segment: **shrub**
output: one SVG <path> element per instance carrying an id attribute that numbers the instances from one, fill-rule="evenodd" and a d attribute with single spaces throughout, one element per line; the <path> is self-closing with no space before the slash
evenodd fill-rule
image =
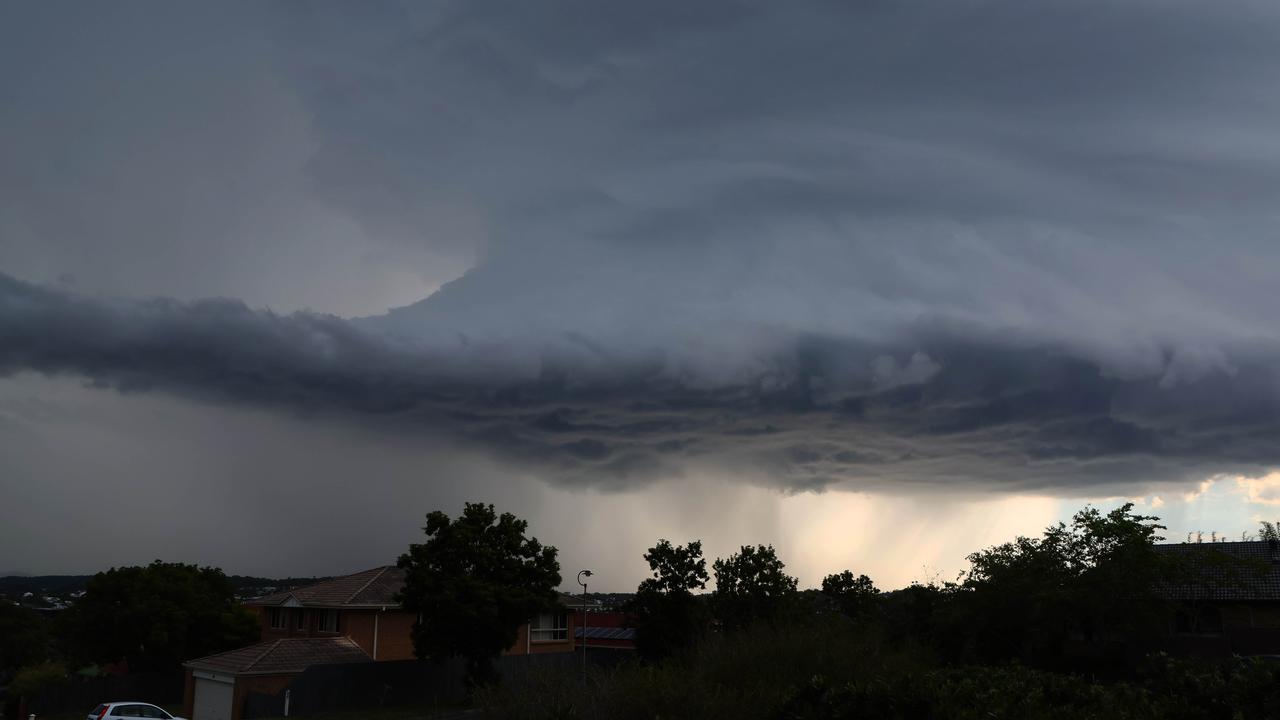
<path id="1" fill-rule="evenodd" d="M 67 682 L 67 672 L 65 667 L 58 663 L 47 662 L 21 669 L 14 677 L 6 690 L 11 697 L 21 697 L 30 700 L 58 687 Z"/>

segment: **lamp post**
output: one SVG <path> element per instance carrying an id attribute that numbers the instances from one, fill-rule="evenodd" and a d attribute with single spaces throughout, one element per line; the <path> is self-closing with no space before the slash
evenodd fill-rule
<path id="1" fill-rule="evenodd" d="M 584 679 L 586 674 L 587 634 L 588 621 L 587 618 L 587 584 L 583 578 L 589 578 L 594 574 L 589 570 L 583 570 L 578 573 L 577 581 L 583 588 L 582 621 L 582 643 L 583 673 Z"/>

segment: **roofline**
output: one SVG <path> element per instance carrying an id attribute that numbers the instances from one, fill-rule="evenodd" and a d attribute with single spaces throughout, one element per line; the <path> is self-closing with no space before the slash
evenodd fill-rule
<path id="1" fill-rule="evenodd" d="M 360 595 L 363 592 L 375 581 L 383 577 L 392 566 L 382 566 L 375 575 L 371 578 L 355 592 L 349 597 L 347 602 L 349 602 Z"/>
<path id="2" fill-rule="evenodd" d="M 194 660 L 183 664 L 184 669 L 205 671 L 235 677 L 287 674 L 300 674 L 310 667 L 332 663 L 315 663 L 297 668 L 292 668 L 277 670 L 250 670 L 238 671 L 204 665 L 197 665 Z M 114 701 L 118 703 L 127 701 Z"/>
<path id="3" fill-rule="evenodd" d="M 287 606 L 294 609 L 346 609 L 402 609 L 402 605 L 398 603 L 350 604 L 312 603 L 299 603 L 299 606 Z M 246 601 L 242 605 L 259 607 L 278 608 L 282 608 L 287 607 L 282 604 L 272 603 L 258 603 Z"/>

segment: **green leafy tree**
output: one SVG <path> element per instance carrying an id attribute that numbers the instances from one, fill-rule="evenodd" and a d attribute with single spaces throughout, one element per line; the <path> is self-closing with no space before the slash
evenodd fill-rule
<path id="1" fill-rule="evenodd" d="M 855 576 L 848 569 L 839 573 L 826 576 L 822 579 L 821 590 L 845 615 L 855 618 L 864 616 L 873 609 L 880 592 L 866 574 Z"/>
<path id="2" fill-rule="evenodd" d="M 398 565 L 406 570 L 406 584 L 399 598 L 407 611 L 420 613 L 411 633 L 416 655 L 422 659 L 465 658 L 471 682 L 482 683 L 492 679 L 492 660 L 515 642 L 519 626 L 538 612 L 553 608 L 557 601 L 556 589 L 561 581 L 556 549 L 526 536 L 527 522 L 509 513 L 497 514 L 492 504 L 468 503 L 455 521 L 439 510 L 427 515 L 426 542 L 411 545 L 408 553 L 401 556 Z"/>
<path id="3" fill-rule="evenodd" d="M 45 619 L 35 612 L 11 604 L 7 601 L 0 600 L 0 674 L 42 661 L 47 657 L 49 648 L 49 636 Z"/>
<path id="4" fill-rule="evenodd" d="M 7 689 L 7 693 L 14 698 L 22 698 L 28 701 L 32 700 L 57 689 L 68 681 L 66 668 L 61 664 L 49 662 L 45 662 L 32 665 L 17 672 Z"/>
<path id="5" fill-rule="evenodd" d="M 686 649 L 702 635 L 707 624 L 707 613 L 701 600 L 693 591 L 704 589 L 709 578 L 700 541 L 693 541 L 683 546 L 675 546 L 665 539 L 661 539 L 643 555 L 653 575 L 641 582 L 629 608 L 637 635 L 637 649 L 645 659 L 656 659 L 673 655 Z"/>
<path id="6" fill-rule="evenodd" d="M 795 597 L 798 580 L 785 574 L 785 564 L 777 558 L 773 546 L 747 546 L 725 559 L 717 559 L 713 565 L 717 588 L 713 596 L 714 611 L 723 626 L 730 629 L 743 628 L 757 621 L 770 621 L 776 619 Z"/>
<path id="7" fill-rule="evenodd" d="M 173 669 L 186 660 L 239 647 L 259 640 L 259 624 L 255 616 L 236 602 L 233 588 L 221 569 L 156 561 L 147 566 L 114 568 L 96 575 L 87 582 L 85 595 L 65 614 L 60 628 L 73 659 L 82 662 L 113 662 L 124 658 L 134 670 Z"/>
<path id="8" fill-rule="evenodd" d="M 1019 659 L 1033 664 L 1053 665 L 1071 658 L 1067 645 L 1073 644 L 1080 663 L 1096 668 L 1112 655 L 1165 631 L 1173 604 L 1162 599 L 1161 588 L 1187 582 L 1186 568 L 1180 558 L 1153 548 L 1160 539 L 1158 517 L 1133 514 L 1131 503 L 1104 514 L 1091 507 L 1078 512 L 1070 522 L 1048 527 L 1041 538 L 1022 538 L 969 555 L 970 569 L 964 576 L 957 597 L 965 609 L 962 625 L 971 632 L 971 650 L 985 660 Z"/>

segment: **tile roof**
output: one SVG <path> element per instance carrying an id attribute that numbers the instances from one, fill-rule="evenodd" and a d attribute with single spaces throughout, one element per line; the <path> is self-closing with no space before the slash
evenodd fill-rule
<path id="1" fill-rule="evenodd" d="M 1269 541 L 1248 541 L 1242 542 L 1169 544 L 1154 546 L 1157 551 L 1186 558 L 1191 561 L 1195 577 L 1195 581 L 1168 589 L 1167 596 L 1174 599 L 1188 600 L 1259 601 L 1280 601 L 1280 544 Z"/>
<path id="2" fill-rule="evenodd" d="M 312 665 L 363 662 L 373 661 L 354 641 L 344 637 L 324 638 L 288 638 L 260 643 L 189 661 L 183 665 L 188 668 L 239 675 L 280 674 L 301 672 Z"/>
<path id="3" fill-rule="evenodd" d="M 384 566 L 349 575 L 338 577 L 310 585 L 247 600 L 243 604 L 261 606 L 283 606 L 292 599 L 302 606 L 335 608 L 354 607 L 400 607 L 395 597 L 405 585 L 405 570 L 395 566 Z M 581 610 L 582 598 L 559 592 L 557 600 L 569 610 Z"/>
<path id="4" fill-rule="evenodd" d="M 349 575 L 338 577 L 310 585 L 249 600 L 244 604 L 275 606 L 284 605 L 292 599 L 304 607 L 355 607 L 362 606 L 399 607 L 395 597 L 404 585 L 404 570 L 394 566 L 384 566 Z"/>
<path id="5" fill-rule="evenodd" d="M 602 627 L 588 626 L 585 630 L 586 638 L 591 639 L 634 640 L 636 636 L 634 628 L 620 627 Z M 575 638 L 582 638 L 584 633 L 584 628 L 579 627 L 575 629 Z"/>

